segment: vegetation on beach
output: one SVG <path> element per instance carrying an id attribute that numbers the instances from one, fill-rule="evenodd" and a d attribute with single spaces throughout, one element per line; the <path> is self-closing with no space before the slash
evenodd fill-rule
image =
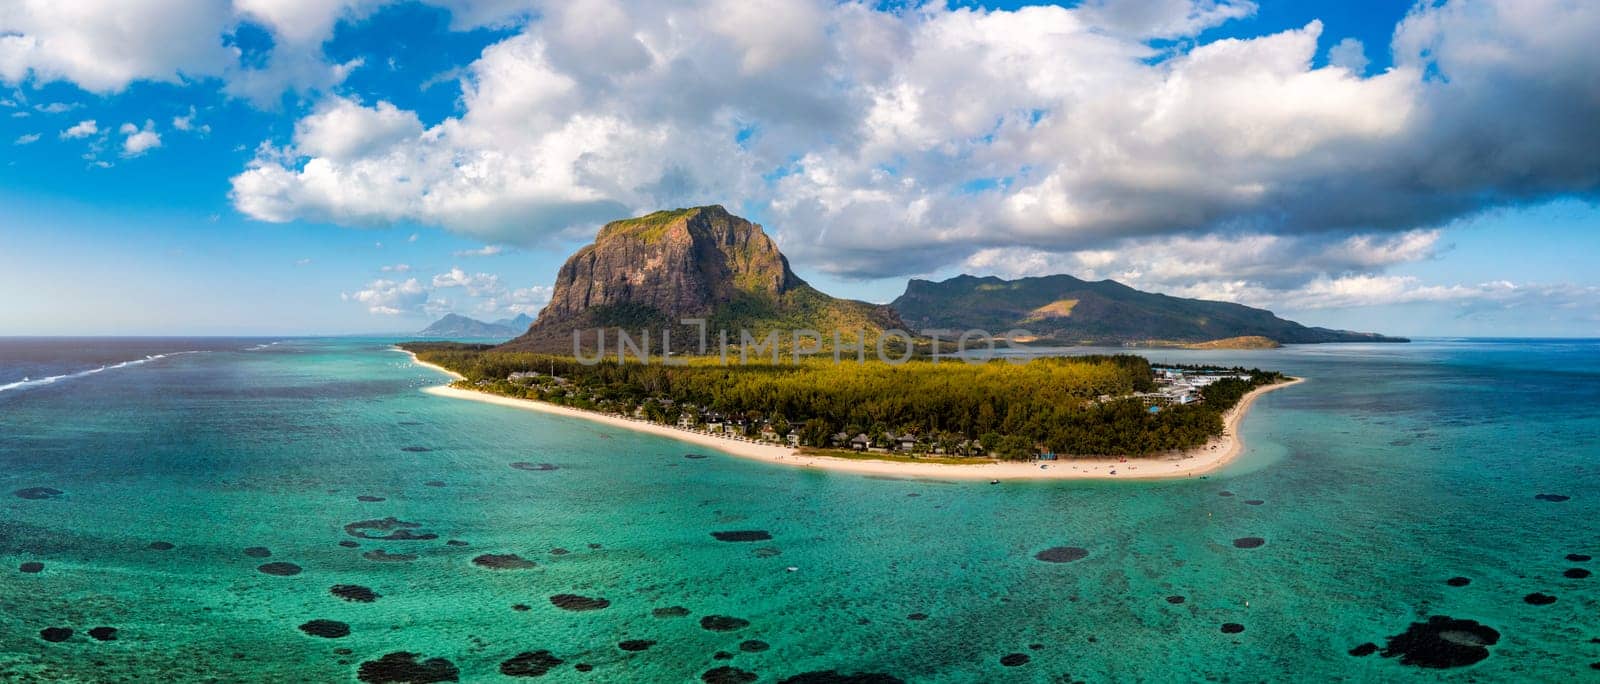
<path id="1" fill-rule="evenodd" d="M 803 360 L 794 364 L 725 365 L 712 358 L 684 358 L 684 365 L 607 361 L 589 366 L 564 356 L 488 350 L 485 346 L 438 343 L 409 343 L 400 345 L 423 360 L 463 374 L 462 387 L 579 408 L 644 417 L 660 423 L 675 423 L 688 411 L 696 422 L 715 415 L 749 435 L 798 433 L 799 445 L 819 448 L 840 446 L 837 435 L 865 435 L 880 444 L 886 435 L 914 435 L 917 447 L 927 452 L 954 455 L 980 452 L 1000 458 L 1023 459 L 1044 451 L 1065 455 L 1145 455 L 1197 446 L 1223 431 L 1223 414 L 1252 388 L 1284 379 L 1279 373 L 1233 368 L 1243 379 L 1221 379 L 1203 388 L 1200 401 L 1152 410 L 1146 400 L 1133 395 L 1155 389 L 1155 375 L 1147 359 L 1132 354 L 1033 359 L 1025 363 L 915 360 L 897 365 L 880 362 L 834 363 L 831 358 Z"/>

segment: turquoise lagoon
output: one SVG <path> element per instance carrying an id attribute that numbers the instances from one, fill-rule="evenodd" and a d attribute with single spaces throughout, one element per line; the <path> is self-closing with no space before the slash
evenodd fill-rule
<path id="1" fill-rule="evenodd" d="M 954 482 L 889 479 L 788 469 L 584 421 L 426 395 L 443 378 L 375 340 L 10 340 L 0 340 L 0 679 L 11 681 L 353 681 L 362 663 L 399 651 L 451 661 L 463 681 L 504 681 L 499 665 L 519 653 L 545 651 L 560 662 L 538 681 L 700 681 L 703 672 L 729 666 L 774 682 L 806 672 L 880 673 L 911 681 L 1548 681 L 1600 675 L 1600 578 L 1567 578 L 1570 554 L 1600 555 L 1600 342 L 1553 340 L 1430 340 L 1407 345 L 1325 345 L 1250 352 L 1145 352 L 1157 361 L 1244 363 L 1307 377 L 1311 382 L 1263 396 L 1242 426 L 1247 454 L 1213 477 L 1156 483 Z M 1436 615 L 1473 620 L 1500 632 L 1486 659 L 1462 669 L 1426 669 L 1348 651 Z M 373 540 L 349 535 L 347 523 L 392 517 L 417 524 L 417 540 Z M 515 554 L 538 563 L 528 570 L 488 570 L 471 562 L 480 554 Z M 558 593 L 606 599 L 606 609 L 572 613 L 551 604 Z M 351 634 L 331 640 L 297 629 L 315 618 L 348 623 Z M 1033 555 L 1052 546 L 1084 547 L 1085 559 L 1045 564 Z M 334 584 L 364 585 L 381 596 L 368 604 L 331 596 Z M 767 530 L 770 541 L 722 542 L 712 531 Z M 749 620 L 734 632 L 702 629 L 707 614 Z M 291 562 L 304 572 L 282 577 L 257 570 L 264 562 Z M 92 373 L 93 368 L 178 351 L 195 351 Z M 410 561 L 369 561 L 373 550 L 416 557 Z M 64 642 L 40 638 L 52 626 L 75 630 Z M 118 629 L 114 642 L 87 636 L 98 625 Z M 555 470 L 514 470 L 511 462 L 553 463 Z M 645 651 L 620 650 L 622 640 L 656 641 Z M 1233 539 L 1263 537 L 1260 548 L 1236 549 Z M 655 617 L 664 606 L 688 609 L 685 617 Z M 1545 606 L 1524 601 L 1536 591 L 1558 599 Z M 1007 667 L 1001 657 L 1021 653 L 1029 662 Z M 61 492 L 22 498 L 29 487 Z M 751 639 L 771 648 L 740 650 Z"/>

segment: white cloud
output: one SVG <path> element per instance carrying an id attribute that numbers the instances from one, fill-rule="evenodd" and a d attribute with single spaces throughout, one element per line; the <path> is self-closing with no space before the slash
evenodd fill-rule
<path id="1" fill-rule="evenodd" d="M 41 138 L 40 134 L 35 133 L 33 134 L 25 134 L 18 137 L 14 140 L 14 145 L 26 145 L 31 144 L 37 141 Z"/>
<path id="2" fill-rule="evenodd" d="M 484 318 L 507 317 L 523 313 L 534 314 L 549 301 L 552 290 L 551 286 L 537 285 L 521 288 L 507 288 L 496 274 L 469 273 L 453 267 L 449 272 L 437 274 L 427 281 L 411 278 L 401 281 L 382 278 L 369 282 L 366 287 L 352 293 L 342 293 L 342 299 L 364 305 L 370 313 L 383 315 L 436 316 L 449 311 L 467 311 Z M 409 265 L 383 266 L 383 271 L 400 273 L 410 271 Z M 458 305 L 456 300 L 445 297 L 445 293 L 454 293 L 466 298 Z"/>
<path id="3" fill-rule="evenodd" d="M 57 102 L 41 105 L 36 105 L 35 110 L 41 113 L 48 114 L 56 114 L 63 113 L 77 109 L 82 105 L 75 103 L 65 103 Z"/>
<path id="4" fill-rule="evenodd" d="M 1090 2 L 1076 8 L 1033 6 L 1011 11 L 926 6 L 891 13 L 856 4 L 769 0 L 757 4 L 592 2 L 551 5 L 519 33 L 489 47 L 461 75 L 461 113 L 430 126 L 394 106 L 331 98 L 298 126 L 292 150 L 271 146 L 231 182 L 234 204 L 248 216 L 270 221 L 309 219 L 369 226 L 416 220 L 488 241 L 527 246 L 587 233 L 604 220 L 666 207 L 714 202 L 760 207 L 789 255 L 815 268 L 852 277 L 916 273 L 959 262 L 980 250 L 1016 248 L 1058 252 L 1101 248 L 1132 237 L 1231 233 L 1369 235 L 1437 224 L 1488 205 L 1565 193 L 1594 194 L 1600 182 L 1600 133 L 1586 123 L 1600 118 L 1600 98 L 1587 97 L 1600 61 L 1588 38 L 1600 31 L 1600 7 L 1486 0 L 1421 6 L 1396 30 L 1394 68 L 1369 76 L 1354 67 L 1366 48 L 1344 40 L 1318 69 L 1319 22 L 1270 35 L 1194 43 L 1204 29 L 1253 11 L 1252 4 L 1208 1 Z M 312 136 L 311 130 L 352 130 L 336 120 L 366 122 L 355 136 Z M 1500 46 L 1480 55 L 1471 45 Z"/>
<path id="5" fill-rule="evenodd" d="M 0 14 L 0 81 L 16 84 L 31 78 L 37 82 L 70 81 L 89 91 L 99 93 L 118 92 L 137 79 L 177 83 L 200 77 L 220 75 L 237 57 L 236 51 L 223 45 L 222 34 L 232 19 L 227 0 L 120 0 L 112 3 L 87 0 L 10 0 Z"/>
<path id="6" fill-rule="evenodd" d="M 125 136 L 122 155 L 129 158 L 140 156 L 152 149 L 160 147 L 162 143 L 160 136 L 154 130 L 154 121 L 147 120 L 142 129 L 132 123 L 124 123 L 118 131 Z"/>
<path id="7" fill-rule="evenodd" d="M 1329 63 L 1334 66 L 1342 67 L 1358 75 L 1364 74 L 1369 61 L 1365 54 L 1365 49 L 1362 42 L 1353 38 L 1344 38 L 1332 47 L 1329 51 Z"/>
<path id="8" fill-rule="evenodd" d="M 305 266 L 311 264 L 313 260 L 310 258 L 302 258 L 295 261 L 295 266 Z"/>
<path id="9" fill-rule="evenodd" d="M 1219 25 L 1227 21 L 1248 16 L 1256 10 L 1255 3 L 1247 1 L 1211 0 L 1088 0 L 1082 4 L 1083 12 L 1090 21 L 1099 26 L 1138 38 L 1179 38 L 1192 36 L 1207 28 Z"/>
<path id="10" fill-rule="evenodd" d="M 68 81 L 92 93 L 118 93 L 136 81 L 189 83 L 220 76 L 229 95 L 246 98 L 263 107 L 275 107 L 284 91 L 305 94 L 325 91 L 341 83 L 362 60 L 334 63 L 327 59 L 322 47 L 340 22 L 358 20 L 395 0 L 57 0 L 10 0 L 0 12 L 0 82 L 15 84 Z M 530 3 L 523 0 L 432 0 L 432 4 L 450 7 L 457 15 L 456 28 L 470 28 L 469 17 L 493 23 L 515 15 L 507 5 L 520 5 L 524 15 Z M 271 51 L 248 60 L 227 39 L 244 23 L 265 29 L 272 37 Z"/>
<path id="11" fill-rule="evenodd" d="M 485 273 L 469 274 L 458 268 L 453 268 L 448 272 L 435 275 L 432 279 L 432 287 L 437 288 L 462 288 L 471 296 L 475 297 L 496 296 L 505 292 L 505 287 L 501 284 L 498 276 Z"/>
<path id="12" fill-rule="evenodd" d="M 461 250 L 454 252 L 454 256 L 459 257 L 491 256 L 499 255 L 505 252 L 505 247 L 498 245 L 487 245 L 477 249 L 465 250 Z"/>
<path id="13" fill-rule="evenodd" d="M 353 293 L 341 293 L 341 299 L 357 302 L 367 307 L 369 313 L 385 315 L 416 314 L 427 310 L 430 299 L 429 292 L 416 278 L 410 278 L 400 282 L 384 279 L 373 280 L 364 288 Z"/>
<path id="14" fill-rule="evenodd" d="M 187 114 L 181 116 L 177 116 L 172 119 L 172 125 L 175 130 L 186 132 L 196 132 L 203 135 L 210 133 L 211 128 L 208 124 L 196 123 L 197 112 L 195 107 L 191 106 Z"/>
<path id="15" fill-rule="evenodd" d="M 536 285 L 526 288 L 511 289 L 502 295 L 482 300 L 474 309 L 475 313 L 485 317 L 504 316 L 515 316 L 521 314 L 535 315 L 549 303 L 553 292 L 553 287 L 549 286 Z"/>
<path id="16" fill-rule="evenodd" d="M 99 131 L 96 120 L 85 120 L 74 125 L 63 131 L 59 136 L 63 139 L 74 139 L 83 138 L 97 134 Z"/>
<path id="17" fill-rule="evenodd" d="M 383 100 L 370 109 L 352 100 L 336 97 L 323 102 L 316 112 L 302 119 L 296 124 L 294 138 L 297 153 L 338 163 L 381 155 L 395 145 L 417 137 L 424 129 L 414 113 L 400 110 Z"/>

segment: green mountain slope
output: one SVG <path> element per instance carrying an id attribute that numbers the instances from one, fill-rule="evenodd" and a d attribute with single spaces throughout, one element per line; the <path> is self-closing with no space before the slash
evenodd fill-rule
<path id="1" fill-rule="evenodd" d="M 964 275 L 940 282 L 911 279 L 904 294 L 889 304 L 908 324 L 919 330 L 954 330 L 983 329 L 999 335 L 1010 329 L 1025 329 L 1045 340 L 1067 344 L 1142 344 L 1191 343 L 1247 336 L 1263 337 L 1281 343 L 1362 342 L 1403 342 L 1407 340 L 1374 334 L 1310 327 L 1280 318 L 1269 311 L 1232 303 L 1182 298 L 1140 291 L 1111 280 L 1088 282 L 1065 274 L 1012 280 Z"/>

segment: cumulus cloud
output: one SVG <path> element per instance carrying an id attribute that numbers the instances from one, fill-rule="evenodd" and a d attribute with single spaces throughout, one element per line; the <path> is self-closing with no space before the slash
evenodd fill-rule
<path id="1" fill-rule="evenodd" d="M 25 134 L 18 137 L 14 140 L 14 145 L 26 145 L 31 144 L 37 141 L 41 138 L 40 134 L 34 133 L 36 134 Z"/>
<path id="2" fill-rule="evenodd" d="M 16 84 L 31 78 L 38 82 L 69 81 L 89 91 L 99 93 L 119 92 L 135 79 L 177 83 L 194 78 L 220 75 L 238 54 L 223 44 L 223 34 L 233 15 L 226 0 L 122 0 L 107 3 L 88 0 L 11 0 L 0 13 L 0 81 Z"/>
<path id="3" fill-rule="evenodd" d="M 269 148 L 231 181 L 235 206 L 268 222 L 308 219 L 363 225 L 418 220 L 493 242 L 524 245 L 585 234 L 606 219 L 672 206 L 713 202 L 760 208 L 788 254 L 810 267 L 845 276 L 874 277 L 933 271 L 996 248 L 1063 254 L 1146 239 L 1246 233 L 1377 240 L 1500 204 L 1572 193 L 1592 196 L 1600 185 L 1600 102 L 1591 79 L 1600 57 L 1588 44 L 1600 28 L 1600 9 L 1550 2 L 1459 1 L 1418 6 L 1395 31 L 1395 67 L 1366 76 L 1364 45 L 1341 40 L 1318 68 L 1321 23 L 1247 39 L 1193 40 L 1205 29 L 1253 11 L 1251 3 L 1209 1 L 1089 2 L 1075 8 L 1036 6 L 1010 11 L 924 6 L 896 11 L 804 0 L 644 4 L 597 0 L 548 6 L 519 33 L 491 46 L 461 74 L 462 113 L 429 125 L 390 104 L 330 99 L 297 126 L 294 145 Z M 318 144 L 305 131 L 334 126 L 336 118 L 370 123 L 348 145 Z"/>
<path id="4" fill-rule="evenodd" d="M 1353 38 L 1343 38 L 1329 50 L 1328 59 L 1329 64 L 1346 69 L 1357 75 L 1364 74 L 1369 61 L 1365 54 L 1365 49 L 1362 42 Z"/>
<path id="5" fill-rule="evenodd" d="M 476 313 L 485 316 L 507 315 L 512 316 L 523 314 L 534 316 L 548 304 L 553 293 L 553 287 L 536 285 L 526 288 L 510 289 L 503 294 L 481 301 L 475 309 Z"/>
<path id="6" fill-rule="evenodd" d="M 220 76 L 227 94 L 248 99 L 263 107 L 274 106 L 285 91 L 308 93 L 324 91 L 341 83 L 362 61 L 330 62 L 321 48 L 340 22 L 358 20 L 398 0 L 53 0 L 10 0 L 0 12 L 0 82 L 70 82 L 88 91 L 102 94 L 122 91 L 135 81 L 186 83 Z M 514 16 L 510 0 L 433 0 L 432 4 L 453 8 L 461 16 L 473 16 L 488 24 Z M 244 60 L 241 51 L 231 45 L 231 37 L 245 24 L 265 30 L 272 37 L 272 49 L 258 59 Z M 458 29 L 475 25 L 458 21 Z"/>
<path id="7" fill-rule="evenodd" d="M 210 133 L 211 127 L 207 124 L 196 122 L 197 112 L 195 107 L 191 106 L 187 114 L 179 116 L 173 117 L 172 122 L 172 127 L 176 130 L 184 132 L 194 132 L 203 135 Z"/>
<path id="8" fill-rule="evenodd" d="M 552 290 L 551 286 L 539 285 L 520 288 L 506 286 L 498 275 L 486 273 L 469 273 L 457 267 L 427 279 L 409 278 L 402 281 L 383 278 L 371 281 L 362 289 L 341 295 L 344 300 L 364 304 L 370 313 L 393 316 L 436 316 L 453 310 L 469 312 L 473 315 L 489 318 L 522 314 L 535 314 L 548 303 Z M 382 267 L 385 272 L 403 273 L 411 270 L 410 265 L 396 264 Z"/>
<path id="9" fill-rule="evenodd" d="M 88 137 L 97 134 L 99 131 L 96 120 L 84 120 L 62 131 L 60 135 L 61 139 L 75 139 Z"/>
<path id="10" fill-rule="evenodd" d="M 498 276 L 485 273 L 469 274 L 458 268 L 453 268 L 448 272 L 435 275 L 432 280 L 432 287 L 437 288 L 463 288 L 469 296 L 478 297 L 495 296 L 505 292 L 505 287 L 501 284 Z"/>
<path id="11" fill-rule="evenodd" d="M 162 143 L 160 136 L 154 131 L 154 121 L 147 120 L 142 129 L 132 123 L 124 123 L 118 131 L 125 136 L 123 146 L 123 156 L 131 158 L 143 155 L 147 151 L 160 147 Z"/>
<path id="12" fill-rule="evenodd" d="M 372 281 L 364 288 L 352 293 L 341 293 L 342 299 L 359 303 L 365 306 L 370 313 L 385 315 L 418 314 L 427 309 L 430 301 L 430 293 L 416 278 L 409 278 L 404 281 L 397 281 L 382 279 Z"/>
<path id="13" fill-rule="evenodd" d="M 352 100 L 336 97 L 323 102 L 316 112 L 302 119 L 296 124 L 294 138 L 296 153 L 326 159 L 338 164 L 373 156 L 379 156 L 397 144 L 414 138 L 422 133 L 423 128 L 415 113 L 400 110 L 390 103 L 381 101 L 369 109 Z"/>
<path id="14" fill-rule="evenodd" d="M 459 257 L 494 256 L 499 255 L 505 252 L 505 247 L 498 245 L 487 245 L 481 248 L 466 250 L 461 250 L 454 252 L 454 256 Z"/>

